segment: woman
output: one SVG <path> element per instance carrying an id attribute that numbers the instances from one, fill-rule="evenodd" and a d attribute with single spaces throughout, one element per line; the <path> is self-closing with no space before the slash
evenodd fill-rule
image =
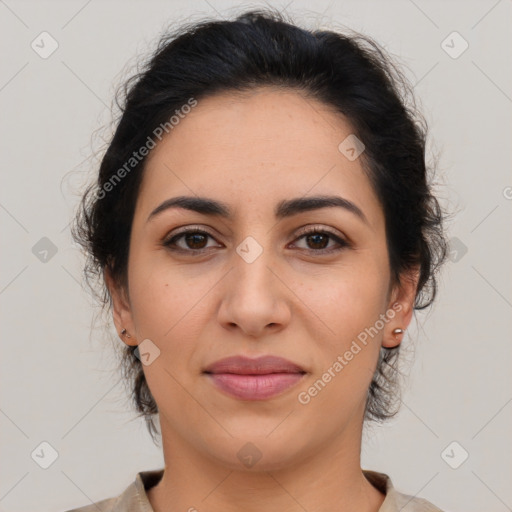
<path id="1" fill-rule="evenodd" d="M 89 252 L 88 271 L 104 279 L 106 304 L 112 305 L 113 321 L 125 346 L 124 367 L 138 411 L 146 418 L 151 435 L 158 433 L 154 420 L 157 412 L 166 468 L 140 472 L 122 495 L 74 510 L 83 512 L 96 510 L 146 512 L 187 511 L 439 511 L 427 501 L 397 492 L 387 474 L 361 469 L 360 457 L 363 420 L 384 420 L 396 413 L 399 400 L 396 375 L 398 350 L 414 310 L 430 306 L 436 294 L 436 273 L 446 257 L 441 210 L 427 180 L 424 121 L 407 102 L 408 84 L 375 42 L 365 37 L 303 30 L 270 11 L 251 11 L 232 21 L 212 21 L 186 27 L 164 39 L 144 70 L 127 84 L 125 105 L 114 136 L 101 163 L 98 180 L 84 196 L 73 235 Z"/>

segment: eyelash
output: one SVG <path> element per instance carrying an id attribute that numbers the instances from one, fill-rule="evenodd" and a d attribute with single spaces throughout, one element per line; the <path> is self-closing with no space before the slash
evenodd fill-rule
<path id="1" fill-rule="evenodd" d="M 322 235 L 326 235 L 340 246 L 338 247 L 327 249 L 300 249 L 303 251 L 316 254 L 325 255 L 345 249 L 351 246 L 349 242 L 341 238 L 329 230 L 324 228 L 314 226 L 303 229 L 295 240 L 299 240 L 308 236 L 319 234 Z M 215 239 L 215 237 L 209 232 L 199 228 L 191 227 L 184 230 L 163 241 L 163 245 L 170 250 L 177 252 L 202 254 L 208 251 L 208 248 L 198 249 L 185 249 L 175 246 L 176 241 L 187 235 L 199 234 L 200 235 L 205 235 Z"/>

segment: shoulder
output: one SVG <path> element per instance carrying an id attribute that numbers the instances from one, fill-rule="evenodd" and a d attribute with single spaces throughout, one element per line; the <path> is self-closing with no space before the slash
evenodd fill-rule
<path id="1" fill-rule="evenodd" d="M 114 507 L 119 498 L 115 497 L 106 499 L 81 507 L 70 510 L 64 512 L 111 512 L 115 510 Z"/>
<path id="2" fill-rule="evenodd" d="M 64 512 L 154 512 L 148 499 L 146 491 L 158 483 L 163 475 L 163 469 L 157 470 L 144 471 L 137 473 L 135 480 L 118 496 L 105 499 L 77 508 Z"/>
<path id="3" fill-rule="evenodd" d="M 369 482 L 382 492 L 386 496 L 378 512 L 443 512 L 442 510 L 427 500 L 420 497 L 408 495 L 398 491 L 394 486 L 389 476 L 383 473 L 363 469 L 363 473 Z"/>

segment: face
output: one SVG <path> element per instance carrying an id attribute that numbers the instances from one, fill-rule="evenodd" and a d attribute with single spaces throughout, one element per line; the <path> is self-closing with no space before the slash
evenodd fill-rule
<path id="1" fill-rule="evenodd" d="M 131 335 L 129 344 L 139 344 L 149 364 L 142 365 L 149 387 L 158 405 L 163 437 L 169 443 L 184 446 L 228 467 L 239 468 L 248 455 L 260 456 L 259 468 L 273 469 L 294 463 L 328 448 L 331 453 L 343 451 L 360 436 L 367 392 L 376 366 L 380 347 L 397 345 L 392 329 L 407 326 L 411 314 L 412 290 L 391 288 L 383 211 L 362 167 L 361 158 L 347 158 L 337 146 L 352 133 L 350 124 L 323 104 L 294 92 L 264 88 L 243 95 L 221 94 L 203 100 L 154 148 L 147 162 L 133 220 L 128 268 L 128 294 L 111 287 L 114 298 L 114 319 L 119 332 L 124 327 Z M 230 216 L 180 207 L 156 208 L 177 196 L 207 199 L 224 205 Z M 252 366 L 234 362 L 215 367 L 215 374 L 204 372 L 215 363 L 232 355 L 253 359 L 270 355 L 287 361 L 266 360 Z M 312 210 L 299 202 L 291 209 L 288 202 L 332 195 L 345 201 L 325 208 L 319 200 Z"/>

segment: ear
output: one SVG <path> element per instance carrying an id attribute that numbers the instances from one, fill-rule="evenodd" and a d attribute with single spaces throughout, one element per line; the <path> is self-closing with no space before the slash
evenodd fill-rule
<path id="1" fill-rule="evenodd" d="M 128 345 L 133 346 L 137 346 L 137 340 L 135 334 L 134 324 L 130 305 L 127 292 L 124 288 L 117 284 L 111 275 L 109 267 L 105 267 L 103 271 L 103 276 L 112 300 L 113 314 L 113 319 L 116 329 L 121 340 Z M 122 330 L 126 328 L 126 334 L 121 334 Z"/>
<path id="2" fill-rule="evenodd" d="M 400 276 L 400 282 L 393 287 L 388 305 L 386 314 L 390 320 L 385 327 L 382 342 L 382 347 L 391 348 L 398 346 L 402 341 L 406 330 L 410 323 L 414 309 L 414 305 L 420 273 L 419 267 L 416 267 Z M 397 327 L 404 331 L 399 334 L 392 333 Z"/>

